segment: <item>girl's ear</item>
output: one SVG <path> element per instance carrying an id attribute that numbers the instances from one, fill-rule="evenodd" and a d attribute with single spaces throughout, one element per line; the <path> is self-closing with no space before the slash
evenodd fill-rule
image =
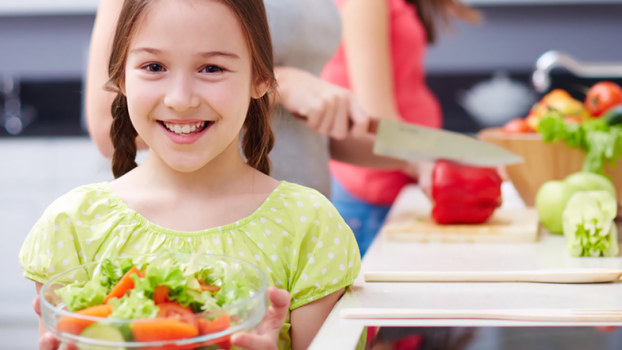
<path id="1" fill-rule="evenodd" d="M 269 80 L 258 80 L 251 89 L 251 97 L 254 99 L 259 99 L 263 97 L 268 91 L 270 87 L 270 85 Z"/>

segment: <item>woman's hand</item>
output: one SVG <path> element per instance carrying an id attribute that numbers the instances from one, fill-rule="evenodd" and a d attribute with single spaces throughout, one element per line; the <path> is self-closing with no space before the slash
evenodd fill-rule
<path id="1" fill-rule="evenodd" d="M 235 335 L 232 339 L 232 345 L 240 347 L 249 350 L 278 350 L 277 344 L 280 332 L 285 322 L 290 303 L 290 294 L 284 290 L 272 287 L 268 289 L 269 298 L 272 304 L 268 310 L 267 314 L 257 328 L 253 333 L 243 333 Z"/>
<path id="2" fill-rule="evenodd" d="M 354 95 L 348 90 L 326 82 L 308 72 L 294 68 L 286 67 L 277 67 L 276 73 L 279 89 L 278 101 L 286 109 L 295 115 L 303 117 L 307 126 L 314 131 L 331 137 L 338 140 L 342 140 L 349 136 L 360 137 L 367 134 L 370 119 L 355 100 Z"/>
<path id="3" fill-rule="evenodd" d="M 45 331 L 46 332 L 40 333 L 39 341 L 38 346 L 39 344 L 39 350 L 57 350 L 60 345 L 60 341 L 49 332 Z M 40 300 L 38 295 L 33 302 L 33 306 L 34 310 L 41 319 Z"/>
<path id="4" fill-rule="evenodd" d="M 408 162 L 405 168 L 402 169 L 402 171 L 412 178 L 417 180 L 419 186 L 424 193 L 428 198 L 432 198 L 432 192 L 431 194 L 432 186 L 432 175 L 435 164 L 434 162 Z"/>

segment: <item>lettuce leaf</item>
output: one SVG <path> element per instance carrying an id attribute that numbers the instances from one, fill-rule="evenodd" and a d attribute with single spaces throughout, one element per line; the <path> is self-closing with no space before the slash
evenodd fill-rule
<path id="1" fill-rule="evenodd" d="M 76 312 L 91 306 L 102 305 L 107 294 L 107 289 L 100 284 L 98 280 L 92 280 L 83 284 L 80 282 L 69 284 L 55 291 L 56 294 L 61 298 L 63 302 L 71 312 Z"/>
<path id="2" fill-rule="evenodd" d="M 618 242 L 617 238 L 618 232 L 614 221 L 617 215 L 617 201 L 608 191 L 581 191 L 574 194 L 568 202 L 563 214 L 563 229 L 569 254 L 574 257 L 586 256 L 595 257 L 603 256 L 608 257 L 617 256 L 619 252 Z"/>
<path id="3" fill-rule="evenodd" d="M 223 307 L 228 306 L 234 304 L 239 301 L 251 297 L 250 288 L 250 284 L 248 280 L 244 279 L 237 279 L 237 280 L 224 283 L 221 287 L 220 291 L 216 293 L 215 297 L 217 302 L 219 306 Z"/>
<path id="4" fill-rule="evenodd" d="M 595 119 L 586 121 L 581 124 L 565 123 L 561 115 L 558 113 L 549 112 L 539 121 L 538 131 L 543 137 L 544 143 L 555 143 L 564 141 L 568 147 L 580 149 L 586 153 L 586 157 L 581 171 L 597 173 L 603 175 L 606 162 L 613 164 L 622 156 L 622 125 L 609 126 L 603 119 Z"/>
<path id="5" fill-rule="evenodd" d="M 139 290 L 134 289 L 120 299 L 114 298 L 108 302 L 112 304 L 113 310 L 110 317 L 124 319 L 142 319 L 155 318 L 159 310 L 152 299 L 145 296 L 144 292 Z"/>

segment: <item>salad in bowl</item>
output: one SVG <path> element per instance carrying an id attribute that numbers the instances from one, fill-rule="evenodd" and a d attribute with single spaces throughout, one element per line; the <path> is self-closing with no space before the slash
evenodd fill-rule
<path id="1" fill-rule="evenodd" d="M 56 276 L 47 282 L 40 291 L 42 318 L 46 328 L 62 341 L 61 348 L 86 350 L 111 349 L 119 350 L 142 349 L 210 350 L 231 349 L 230 338 L 234 333 L 250 331 L 263 319 L 268 306 L 267 293 L 267 276 L 259 267 L 243 260 L 230 257 L 197 253 L 193 254 L 180 253 L 169 249 L 159 254 L 120 258 L 107 258 L 71 269 Z"/>

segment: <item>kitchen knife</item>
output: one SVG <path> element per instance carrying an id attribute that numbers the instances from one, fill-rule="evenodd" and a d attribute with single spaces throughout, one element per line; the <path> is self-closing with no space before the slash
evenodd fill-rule
<path id="1" fill-rule="evenodd" d="M 515 164 L 523 162 L 523 158 L 501 147 L 482 141 L 470 136 L 440 129 L 436 129 L 390 120 L 379 120 L 377 128 L 373 154 L 411 161 L 422 161 L 447 160 L 468 165 L 486 167 Z"/>
<path id="2" fill-rule="evenodd" d="M 473 166 L 490 167 L 514 164 L 523 162 L 523 158 L 501 147 L 482 141 L 470 136 L 440 129 L 429 128 L 387 119 L 372 119 L 369 126 L 368 131 L 376 136 L 373 153 L 377 155 L 409 161 L 425 161 L 446 160 Z M 306 118 L 299 115 L 294 116 L 303 120 Z"/>

